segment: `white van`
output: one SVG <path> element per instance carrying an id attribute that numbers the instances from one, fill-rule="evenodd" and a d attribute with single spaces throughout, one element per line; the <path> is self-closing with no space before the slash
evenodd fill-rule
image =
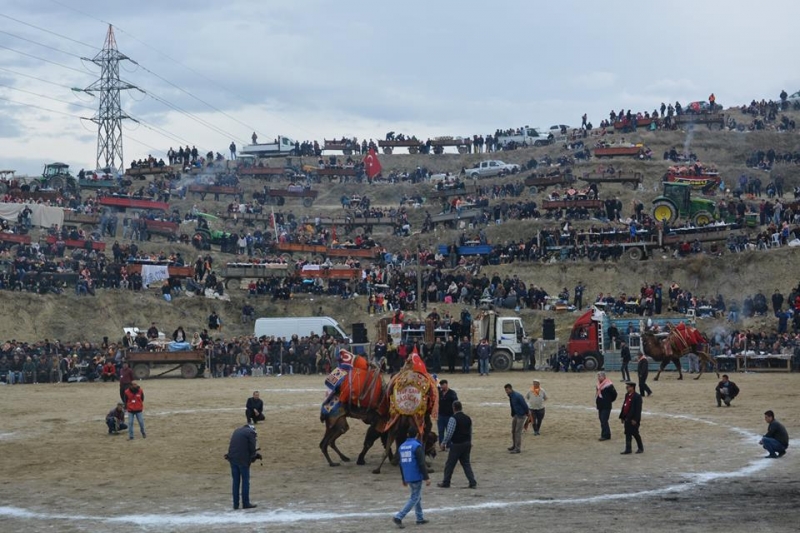
<path id="1" fill-rule="evenodd" d="M 292 317 L 258 318 L 255 322 L 254 333 L 256 337 L 267 336 L 282 337 L 289 339 L 294 335 L 301 337 L 309 337 L 313 333 L 318 335 L 327 334 L 335 338 L 350 342 L 350 337 L 335 319 L 325 316 L 318 317 Z"/>

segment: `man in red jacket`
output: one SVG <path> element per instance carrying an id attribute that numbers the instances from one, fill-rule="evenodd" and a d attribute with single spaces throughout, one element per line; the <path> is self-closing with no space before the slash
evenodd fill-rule
<path id="1" fill-rule="evenodd" d="M 135 418 L 138 422 L 142 438 L 146 438 L 146 434 L 143 417 L 144 401 L 144 395 L 143 391 L 136 382 L 132 382 L 129 387 L 125 392 L 126 405 L 126 409 L 128 413 L 128 430 L 129 440 L 133 440 L 133 424 Z"/>

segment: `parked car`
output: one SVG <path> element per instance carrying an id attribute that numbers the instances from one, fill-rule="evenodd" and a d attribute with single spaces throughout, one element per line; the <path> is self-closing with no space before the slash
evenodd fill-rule
<path id="1" fill-rule="evenodd" d="M 466 169 L 465 173 L 467 177 L 472 178 L 502 176 L 519 172 L 520 166 L 516 164 L 507 164 L 502 161 L 496 160 L 488 160 L 481 162 L 473 168 Z"/>

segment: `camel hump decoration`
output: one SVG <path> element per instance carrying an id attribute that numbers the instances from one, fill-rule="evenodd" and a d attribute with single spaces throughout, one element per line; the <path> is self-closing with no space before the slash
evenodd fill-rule
<path id="1" fill-rule="evenodd" d="M 676 326 L 672 328 L 665 341 L 668 345 L 666 347 L 671 349 L 676 355 L 682 355 L 688 353 L 694 348 L 708 343 L 698 329 L 681 322 Z"/>
<path id="2" fill-rule="evenodd" d="M 380 369 L 370 365 L 365 357 L 342 350 L 340 353 L 338 366 L 326 377 L 325 382 L 329 392 L 321 408 L 321 418 L 324 420 L 328 418 L 337 416 L 343 407 L 375 411 L 380 407 L 384 394 L 384 386 Z"/>
<path id="3" fill-rule="evenodd" d="M 339 466 L 329 457 L 328 448 L 332 448 L 342 461 L 349 462 L 349 458 L 340 451 L 336 445 L 336 440 L 349 430 L 348 417 L 361 420 L 371 428 L 384 425 L 388 418 L 388 405 L 387 390 L 379 368 L 369 364 L 366 358 L 355 355 L 345 350 L 341 350 L 338 357 L 338 365 L 324 380 L 329 391 L 321 406 L 320 419 L 325 425 L 326 430 L 319 446 L 330 466 Z M 358 464 L 363 464 L 367 446 L 359 457 Z"/>

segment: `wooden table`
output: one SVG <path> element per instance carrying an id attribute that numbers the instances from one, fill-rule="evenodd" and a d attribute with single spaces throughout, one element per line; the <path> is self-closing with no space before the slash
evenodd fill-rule
<path id="1" fill-rule="evenodd" d="M 736 354 L 736 371 L 767 372 L 791 372 L 791 368 L 792 354 L 776 354 L 752 355 Z"/>

